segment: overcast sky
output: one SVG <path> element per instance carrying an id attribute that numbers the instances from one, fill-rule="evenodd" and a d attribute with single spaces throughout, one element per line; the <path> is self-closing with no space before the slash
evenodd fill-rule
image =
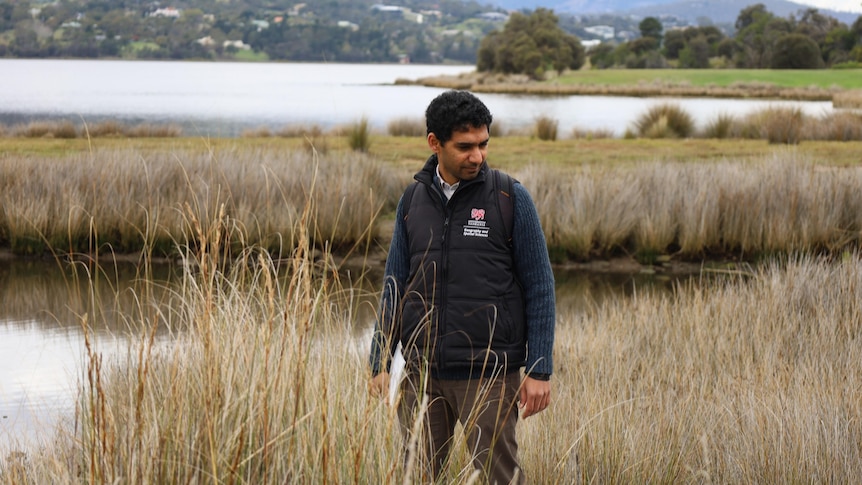
<path id="1" fill-rule="evenodd" d="M 862 0 L 803 0 L 801 3 L 813 5 L 820 8 L 830 9 L 840 11 L 845 11 L 862 12 Z"/>

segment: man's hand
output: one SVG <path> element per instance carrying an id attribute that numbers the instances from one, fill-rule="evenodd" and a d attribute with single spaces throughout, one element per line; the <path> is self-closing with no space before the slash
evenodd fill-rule
<path id="1" fill-rule="evenodd" d="M 370 394 L 375 397 L 381 397 L 386 398 L 388 395 L 390 377 L 388 372 L 382 372 L 371 378 L 368 385 Z"/>
<path id="2" fill-rule="evenodd" d="M 522 412 L 522 417 L 527 418 L 540 412 L 546 409 L 550 403 L 551 393 L 550 382 L 539 380 L 529 377 L 525 377 L 521 386 L 520 393 L 519 406 Z"/>

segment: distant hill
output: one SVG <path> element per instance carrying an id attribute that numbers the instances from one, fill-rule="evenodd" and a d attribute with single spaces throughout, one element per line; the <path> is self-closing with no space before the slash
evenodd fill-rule
<path id="1" fill-rule="evenodd" d="M 580 15 L 587 14 L 600 14 L 604 13 L 622 15 L 630 14 L 642 17 L 648 16 L 673 15 L 694 22 L 700 17 L 707 17 L 714 23 L 733 23 L 741 10 L 748 6 L 762 2 L 772 14 L 784 17 L 812 7 L 808 5 L 782 0 L 485 0 L 490 3 L 510 10 L 535 9 L 541 7 L 552 9 L 556 12 Z M 817 9 L 822 13 L 833 17 L 850 25 L 860 14 L 844 12 L 838 12 L 826 9 Z"/>
<path id="2" fill-rule="evenodd" d="M 762 2 L 770 12 L 780 17 L 785 17 L 813 7 L 784 0 L 677 0 L 671 2 L 629 9 L 627 12 L 639 16 L 659 16 L 665 14 L 671 14 L 694 22 L 700 17 L 707 17 L 714 23 L 734 23 L 740 11 L 749 6 Z M 844 12 L 838 12 L 826 9 L 817 9 L 821 13 L 835 18 L 849 25 L 853 23 L 859 14 Z"/>

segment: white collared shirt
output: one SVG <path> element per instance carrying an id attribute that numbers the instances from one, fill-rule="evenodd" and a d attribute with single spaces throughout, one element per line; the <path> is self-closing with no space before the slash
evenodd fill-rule
<path id="1" fill-rule="evenodd" d="M 454 184 L 450 185 L 444 180 L 440 174 L 439 167 L 439 162 L 436 168 L 437 178 L 440 183 L 442 191 L 447 200 L 451 198 L 451 197 L 457 189 L 460 184 L 460 180 Z"/>

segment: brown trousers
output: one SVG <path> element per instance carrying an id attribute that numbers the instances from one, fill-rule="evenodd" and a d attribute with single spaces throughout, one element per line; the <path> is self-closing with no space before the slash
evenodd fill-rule
<path id="1" fill-rule="evenodd" d="M 525 484 L 526 480 L 519 466 L 516 436 L 516 424 L 518 420 L 518 401 L 520 382 L 520 372 L 511 372 L 497 377 L 455 381 L 427 378 L 427 383 L 423 383 L 418 375 L 411 373 L 403 380 L 399 413 L 406 445 L 405 461 L 413 477 L 417 477 L 424 481 L 435 480 L 440 476 L 451 448 L 456 423 L 460 422 L 464 428 L 468 450 L 472 457 L 473 466 L 483 472 L 487 482 L 491 485 Z M 427 395 L 427 406 L 420 422 L 421 403 Z"/>

